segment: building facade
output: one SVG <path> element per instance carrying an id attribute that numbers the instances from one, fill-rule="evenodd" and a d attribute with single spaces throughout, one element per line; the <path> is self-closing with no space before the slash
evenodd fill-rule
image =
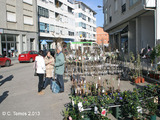
<path id="1" fill-rule="evenodd" d="M 96 42 L 100 45 L 105 45 L 107 48 L 109 45 L 109 36 L 107 32 L 104 32 L 103 28 L 101 27 L 97 27 L 96 30 L 96 37 L 97 41 Z"/>
<path id="2" fill-rule="evenodd" d="M 158 0 L 108 0 L 103 0 L 104 24 L 104 30 L 109 33 L 110 43 L 112 47 L 111 47 L 113 51 L 117 49 L 122 52 L 126 54 L 133 52 L 134 54 L 139 53 L 141 49 L 146 47 L 148 46 L 153 47 L 155 46 L 156 36 L 155 34 L 157 30 L 155 26 L 156 26 L 155 17 L 156 3 Z"/>
<path id="3" fill-rule="evenodd" d="M 88 6 L 82 2 L 76 1 L 75 4 L 75 8 L 74 12 L 75 14 L 75 18 L 76 34 L 76 41 L 91 41 L 96 42 L 96 17 L 95 19 L 96 12 L 93 10 Z"/>
<path id="4" fill-rule="evenodd" d="M 60 39 L 67 42 L 70 41 L 74 41 L 75 37 L 75 26 L 74 7 L 74 0 L 37 0 L 38 10 L 38 17 L 39 31 L 39 35 L 40 45 L 41 49 L 55 49 L 55 42 Z"/>
<path id="5" fill-rule="evenodd" d="M 19 54 L 24 51 L 34 50 L 38 50 L 38 40 L 37 13 L 37 5 L 36 0 L 0 0 L 0 24 L 0 54 L 3 54 L 9 57 L 15 57 Z"/>

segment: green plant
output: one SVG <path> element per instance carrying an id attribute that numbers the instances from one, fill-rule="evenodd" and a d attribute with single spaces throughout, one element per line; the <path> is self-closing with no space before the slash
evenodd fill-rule
<path id="1" fill-rule="evenodd" d="M 137 117 L 141 114 L 138 112 L 138 108 L 140 105 L 140 103 L 137 89 L 134 89 L 133 93 L 132 91 L 124 91 L 123 94 L 123 102 L 121 108 L 121 117 L 131 116 L 135 118 L 139 118 Z"/>
<path id="2" fill-rule="evenodd" d="M 147 109 L 148 109 L 150 114 L 153 115 L 155 115 L 157 108 L 158 104 L 154 102 L 154 98 L 150 98 L 152 99 L 147 99 L 146 102 Z"/>
<path id="3" fill-rule="evenodd" d="M 153 49 L 150 55 L 150 56 L 151 59 L 152 65 L 155 59 L 158 54 L 156 52 L 156 48 L 153 48 Z"/>
<path id="4" fill-rule="evenodd" d="M 155 47 L 154 47 L 150 55 L 151 61 L 153 64 L 155 60 L 155 58 L 156 58 L 160 56 L 160 44 L 159 44 Z"/>
<path id="5" fill-rule="evenodd" d="M 132 72 L 133 74 L 133 78 L 135 79 L 142 76 L 142 69 L 140 56 L 141 55 L 137 54 L 137 59 L 136 59 L 134 71 Z"/>

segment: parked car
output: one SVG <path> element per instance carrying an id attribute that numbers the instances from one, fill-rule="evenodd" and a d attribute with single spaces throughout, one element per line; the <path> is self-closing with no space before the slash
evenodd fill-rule
<path id="1" fill-rule="evenodd" d="M 22 52 L 19 56 L 18 59 L 20 63 L 23 62 L 31 62 L 35 61 L 35 57 L 39 54 L 38 53 L 37 51 L 26 51 Z"/>
<path id="2" fill-rule="evenodd" d="M 1 55 L 0 56 L 0 66 L 4 66 L 9 67 L 11 64 L 11 59 L 5 56 Z"/>

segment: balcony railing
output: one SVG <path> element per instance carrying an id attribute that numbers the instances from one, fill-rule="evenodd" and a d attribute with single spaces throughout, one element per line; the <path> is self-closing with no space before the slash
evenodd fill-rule
<path id="1" fill-rule="evenodd" d="M 126 10 L 126 3 L 122 5 L 122 12 L 123 14 Z"/>

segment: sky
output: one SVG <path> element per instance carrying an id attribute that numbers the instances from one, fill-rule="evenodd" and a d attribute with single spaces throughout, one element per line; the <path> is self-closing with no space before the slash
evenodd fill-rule
<path id="1" fill-rule="evenodd" d="M 84 2 L 84 3 L 97 13 L 96 18 L 96 23 L 97 27 L 100 27 L 98 26 L 103 27 L 104 20 L 103 9 L 101 8 L 96 7 L 99 6 L 97 5 L 103 6 L 103 0 L 78 0 L 83 2 Z"/>

